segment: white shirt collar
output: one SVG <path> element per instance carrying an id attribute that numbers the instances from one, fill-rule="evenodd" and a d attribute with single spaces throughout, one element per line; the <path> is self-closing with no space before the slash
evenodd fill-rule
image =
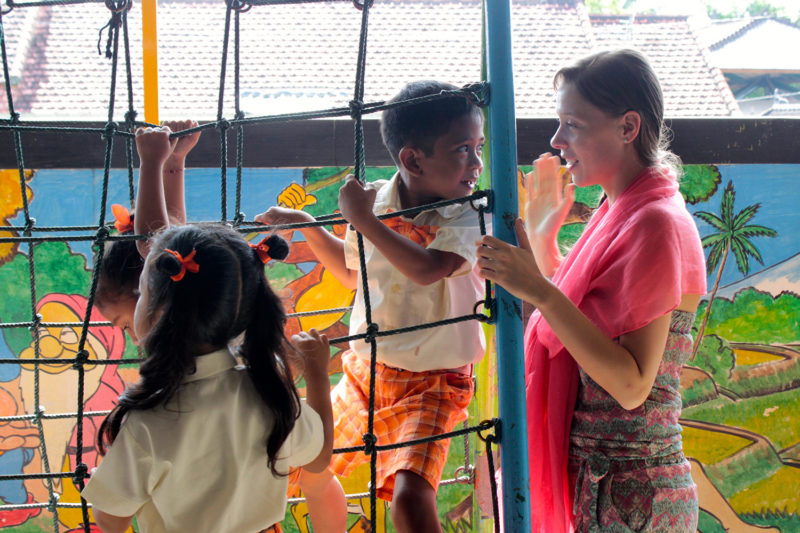
<path id="1" fill-rule="evenodd" d="M 203 355 L 195 357 L 195 363 L 196 367 L 195 372 L 187 375 L 182 382 L 186 383 L 201 380 L 223 372 L 237 366 L 237 362 L 227 346 L 225 348 Z"/>

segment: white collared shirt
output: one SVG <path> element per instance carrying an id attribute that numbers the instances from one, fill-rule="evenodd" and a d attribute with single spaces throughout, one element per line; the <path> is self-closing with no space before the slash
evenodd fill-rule
<path id="1" fill-rule="evenodd" d="M 417 284 L 398 271 L 374 245 L 364 238 L 364 245 L 372 318 L 382 331 L 411 326 L 472 314 L 476 302 L 484 299 L 484 284 L 473 270 L 477 260 L 475 243 L 480 237 L 478 214 L 468 202 L 423 212 L 408 220 L 418 226 L 438 226 L 435 237 L 426 248 L 455 253 L 465 259 L 464 265 L 452 274 L 427 286 Z M 485 342 L 481 324 L 473 319 L 448 325 L 379 337 L 377 344 L 377 360 L 383 364 L 417 372 L 456 368 L 479 361 L 485 352 Z M 366 332 L 365 308 L 356 233 L 348 228 L 345 240 L 346 267 L 358 271 L 357 291 L 350 320 L 350 335 Z M 378 190 L 373 211 L 377 215 L 401 209 L 397 184 L 399 177 L 396 173 L 391 180 L 381 180 L 366 184 Z M 362 359 L 368 361 L 370 357 L 370 344 L 362 340 L 350 341 L 350 348 Z"/>
<path id="2" fill-rule="evenodd" d="M 241 533 L 258 532 L 284 519 L 288 477 L 275 478 L 267 466 L 266 441 L 275 419 L 255 389 L 246 370 L 237 366 L 233 356 L 227 348 L 197 358 L 197 372 L 187 377 L 167 407 L 128 413 L 113 444 L 81 494 L 98 509 L 115 516 L 136 515 L 141 532 L 188 532 Z M 276 466 L 279 472 L 288 472 L 290 467 L 302 466 L 316 458 L 323 445 L 323 429 L 319 414 L 303 403 L 301 415 L 283 446 Z"/>

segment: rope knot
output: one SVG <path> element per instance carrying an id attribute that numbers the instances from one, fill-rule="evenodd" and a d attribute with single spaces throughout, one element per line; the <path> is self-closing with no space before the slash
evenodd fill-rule
<path id="1" fill-rule="evenodd" d="M 374 0 L 365 0 L 361 2 L 357 0 L 353 0 L 354 7 L 360 11 L 362 11 L 366 6 L 368 10 L 372 7 L 373 3 Z"/>
<path id="2" fill-rule="evenodd" d="M 23 230 L 23 234 L 27 236 L 30 236 L 33 229 L 36 223 L 36 219 L 32 217 L 29 217 L 26 221 Z"/>
<path id="3" fill-rule="evenodd" d="M 45 408 L 43 405 L 39 405 L 38 409 L 34 412 L 34 420 L 33 418 L 34 423 L 39 423 L 44 415 L 45 413 Z"/>
<path id="4" fill-rule="evenodd" d="M 365 337 L 364 341 L 369 343 L 376 339 L 379 329 L 378 323 L 371 323 L 366 327 Z"/>
<path id="5" fill-rule="evenodd" d="M 241 12 L 245 12 L 249 11 L 253 6 L 246 1 L 248 0 L 226 0 L 227 6 L 232 10 Z"/>
<path id="6" fill-rule="evenodd" d="M 132 4 L 130 0 L 105 0 L 105 6 L 113 13 L 107 24 L 99 30 L 99 36 L 97 46 L 98 54 L 103 55 L 101 48 L 102 35 L 104 30 L 108 27 L 108 33 L 105 51 L 105 57 L 111 60 L 114 56 L 113 49 L 114 37 L 119 28 L 122 18 L 123 11 L 129 10 Z"/>
<path id="7" fill-rule="evenodd" d="M 351 118 L 355 120 L 361 116 L 363 111 L 364 102 L 359 100 L 352 100 L 349 102 L 350 114 Z"/>
<path id="8" fill-rule="evenodd" d="M 99 227 L 96 233 L 96 239 L 97 243 L 103 242 L 106 241 L 110 234 L 110 229 L 106 226 L 103 226 Z"/>
<path id="9" fill-rule="evenodd" d="M 223 118 L 222 118 L 217 121 L 217 128 L 223 131 L 223 132 L 230 128 L 230 123 L 227 119 Z"/>
<path id="10" fill-rule="evenodd" d="M 76 353 L 76 359 L 73 364 L 73 368 L 77 369 L 87 362 L 89 358 L 89 354 L 86 349 L 82 349 Z"/>
<path id="11" fill-rule="evenodd" d="M 487 296 L 487 299 L 478 301 L 474 304 L 473 309 L 473 315 L 476 315 L 475 319 L 480 322 L 489 323 L 493 322 L 492 314 L 493 298 Z M 478 307 L 482 305 L 489 313 L 491 314 L 487 315 L 478 311 Z"/>
<path id="12" fill-rule="evenodd" d="M 241 120 L 245 118 L 245 113 L 241 110 L 239 110 L 235 112 L 234 116 L 234 120 Z"/>
<path id="13" fill-rule="evenodd" d="M 479 439 L 487 443 L 498 442 L 500 441 L 501 429 L 501 421 L 497 418 L 493 418 L 490 420 L 482 420 L 479 425 L 480 428 L 477 432 Z M 494 433 L 489 435 L 484 436 L 483 432 L 493 428 L 494 428 Z"/>
<path id="14" fill-rule="evenodd" d="M 108 139 L 115 134 L 119 127 L 116 122 L 111 121 L 106 124 L 103 131 L 102 138 L 107 141 Z"/>
<path id="15" fill-rule="evenodd" d="M 371 433 L 367 433 L 362 436 L 363 441 L 365 445 L 364 454 L 369 455 L 375 453 L 376 449 L 377 437 Z"/>
<path id="16" fill-rule="evenodd" d="M 484 82 L 469 84 L 462 87 L 466 97 L 474 104 L 479 107 L 485 107 L 489 104 L 490 92 L 490 87 L 488 83 Z"/>
<path id="17" fill-rule="evenodd" d="M 42 315 L 38 313 L 33 316 L 31 327 L 30 325 L 29 330 L 33 331 L 37 329 L 41 326 L 42 319 Z"/>
<path id="18" fill-rule="evenodd" d="M 74 484 L 78 485 L 83 482 L 84 479 L 88 478 L 88 467 L 85 463 L 80 463 L 75 469 L 73 479 Z"/>
<path id="19" fill-rule="evenodd" d="M 132 126 L 134 125 L 137 114 L 138 114 L 136 110 L 130 109 L 125 113 L 125 117 L 126 123 Z"/>
<path id="20" fill-rule="evenodd" d="M 239 212 L 234 216 L 233 221 L 233 227 L 237 227 L 244 223 L 246 219 L 245 215 L 243 212 Z"/>
<path id="21" fill-rule="evenodd" d="M 58 502 L 60 496 L 57 492 L 51 491 L 49 500 L 47 508 L 50 513 L 55 513 Z"/>
<path id="22" fill-rule="evenodd" d="M 9 123 L 12 125 L 16 124 L 20 122 L 20 113 L 19 113 L 15 111 L 10 114 L 10 116 Z"/>

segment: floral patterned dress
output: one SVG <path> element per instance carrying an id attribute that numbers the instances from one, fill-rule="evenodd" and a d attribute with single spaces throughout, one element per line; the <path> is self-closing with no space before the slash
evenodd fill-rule
<path id="1" fill-rule="evenodd" d="M 665 352 L 653 387 L 646 401 L 639 407 L 630 411 L 624 409 L 581 369 L 578 399 L 574 413 L 570 438 L 569 475 L 573 502 L 574 524 L 576 532 L 626 533 L 631 532 L 696 532 L 698 516 L 697 490 L 690 474 L 690 465 L 683 454 L 678 420 L 682 405 L 679 390 L 680 371 L 692 348 L 691 328 L 695 314 L 683 311 L 673 311 Z"/>

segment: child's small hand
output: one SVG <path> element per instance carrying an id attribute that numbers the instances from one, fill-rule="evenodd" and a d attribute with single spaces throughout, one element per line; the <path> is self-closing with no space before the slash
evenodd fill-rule
<path id="1" fill-rule="evenodd" d="M 184 160 L 186 156 L 194 147 L 197 143 L 201 135 L 201 131 L 197 131 L 190 134 L 172 139 L 178 142 L 174 145 L 172 156 Z M 197 127 L 198 123 L 194 120 L 184 120 L 182 121 L 163 121 L 162 126 L 168 127 L 173 132 L 178 132 Z"/>
<path id="2" fill-rule="evenodd" d="M 169 139 L 171 131 L 169 127 L 139 127 L 135 132 L 135 138 L 138 154 L 142 163 L 148 163 L 163 164 L 172 153 L 177 139 Z"/>
<path id="3" fill-rule="evenodd" d="M 354 175 L 351 174 L 346 177 L 344 185 L 339 190 L 338 204 L 342 214 L 345 219 L 358 229 L 359 225 L 369 217 L 374 216 L 372 211 L 377 192 L 375 188 L 367 187 L 356 179 Z"/>
<path id="4" fill-rule="evenodd" d="M 263 213 L 255 216 L 255 221 L 268 225 L 278 225 L 302 223 L 309 222 L 313 222 L 314 218 L 308 213 L 294 209 L 291 209 L 283 207 L 273 206 Z"/>
<path id="5" fill-rule="evenodd" d="M 326 335 L 320 334 L 313 328 L 306 332 L 301 332 L 292 336 L 292 341 L 295 347 L 301 354 L 305 362 L 305 375 L 310 378 L 310 375 L 327 377 L 330 358 L 330 352 L 329 343 Z"/>

